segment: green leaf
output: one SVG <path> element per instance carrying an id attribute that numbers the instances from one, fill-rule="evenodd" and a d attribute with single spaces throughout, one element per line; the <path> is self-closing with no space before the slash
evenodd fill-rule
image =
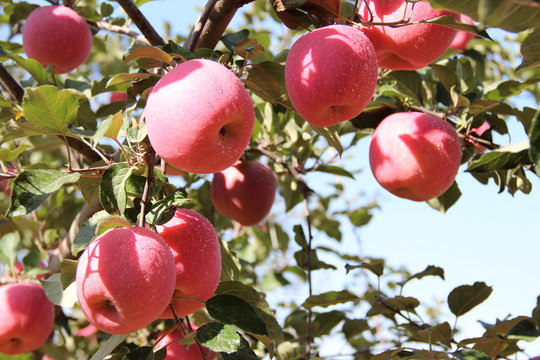
<path id="1" fill-rule="evenodd" d="M 19 247 L 21 243 L 21 240 L 18 232 L 11 232 L 4 235 L 0 238 L 0 258 L 4 263 L 9 264 L 10 267 L 13 267 L 17 260 L 17 256 Z"/>
<path id="2" fill-rule="evenodd" d="M 99 349 L 90 359 L 91 360 L 102 360 L 108 355 L 119 345 L 126 339 L 128 335 L 126 334 L 124 335 L 112 335 Z"/>
<path id="3" fill-rule="evenodd" d="M 112 165 L 103 173 L 99 193 L 100 201 L 103 207 L 108 213 L 112 214 L 116 213 L 123 214 L 126 208 L 127 202 L 126 184 L 135 169 L 126 163 L 117 163 Z"/>
<path id="4" fill-rule="evenodd" d="M 340 137 L 336 125 L 329 127 L 318 127 L 310 124 L 311 128 L 318 134 L 324 138 L 325 138 L 329 145 L 335 148 L 338 153 L 339 153 L 340 157 L 344 150 L 340 140 Z"/>
<path id="5" fill-rule="evenodd" d="M 317 171 L 331 174 L 348 177 L 352 179 L 355 179 L 353 174 L 341 167 L 336 166 L 332 165 L 320 165 L 314 170 Z"/>
<path id="6" fill-rule="evenodd" d="M 96 213 L 89 219 L 83 223 L 78 232 L 71 246 L 71 251 L 74 256 L 78 256 L 79 253 L 84 250 L 96 235 L 97 225 L 100 220 L 109 216 L 110 216 L 107 212 L 103 210 Z"/>
<path id="7" fill-rule="evenodd" d="M 344 312 L 336 310 L 332 311 L 318 314 L 314 317 L 312 325 L 312 337 L 318 337 L 330 334 L 331 330 L 341 322 L 347 318 Z"/>
<path id="8" fill-rule="evenodd" d="M 343 334 L 344 334 L 347 340 L 351 339 L 355 336 L 360 334 L 365 331 L 369 330 L 372 328 L 367 319 L 345 319 L 342 329 Z"/>
<path id="9" fill-rule="evenodd" d="M 15 216 L 28 214 L 40 206 L 42 202 L 46 200 L 51 195 L 58 190 L 65 184 L 77 182 L 81 176 L 78 173 L 70 174 L 54 170 L 39 169 L 37 170 L 26 170 L 19 174 L 13 183 L 10 205 L 7 216 Z"/>
<path id="10" fill-rule="evenodd" d="M 242 30 L 234 33 L 228 33 L 223 35 L 220 40 L 222 41 L 226 48 L 233 52 L 237 45 L 237 44 L 249 38 L 249 30 L 245 29 Z"/>
<path id="11" fill-rule="evenodd" d="M 290 108 L 292 107 L 286 91 L 284 75 L 284 65 L 271 61 L 268 61 L 255 64 L 254 63 L 249 71 L 247 78 L 243 81 L 247 88 L 263 99 L 273 104 L 280 104 Z"/>
<path id="12" fill-rule="evenodd" d="M 502 101 L 514 96 L 518 95 L 525 89 L 539 82 L 540 80 L 539 78 L 534 78 L 526 81 L 522 82 L 515 80 L 510 80 L 495 82 L 485 87 L 484 88 L 484 95 L 482 99 L 490 101 Z"/>
<path id="13" fill-rule="evenodd" d="M 462 194 L 455 180 L 454 183 L 441 195 L 435 198 L 431 199 L 427 201 L 428 205 L 444 214 L 448 211 L 448 209 L 456 203 Z"/>
<path id="14" fill-rule="evenodd" d="M 525 144 L 522 146 L 512 149 L 497 150 L 482 154 L 480 157 L 470 162 L 466 172 L 477 172 L 484 173 L 499 170 L 510 170 L 525 164 L 529 164 L 531 162 L 529 156 L 529 148 L 523 148 L 529 144 Z M 519 151 L 513 151 L 517 149 Z"/>
<path id="15" fill-rule="evenodd" d="M 124 218 L 119 216 L 108 216 L 99 220 L 96 227 L 95 232 L 96 237 L 104 233 L 109 230 L 116 228 L 123 227 L 129 227 L 133 225 L 130 222 Z"/>
<path id="16" fill-rule="evenodd" d="M 238 332 L 238 327 L 228 324 L 223 324 L 215 322 L 204 324 L 204 325 L 197 329 L 196 338 L 199 343 L 210 350 L 215 352 L 232 353 L 236 351 L 241 347 L 243 338 Z"/>
<path id="17" fill-rule="evenodd" d="M 73 307 L 77 300 L 77 295 L 76 286 L 74 282 L 64 290 L 62 287 L 61 274 L 55 273 L 45 279 L 39 279 L 49 300 L 54 304 L 59 306 L 68 307 Z"/>
<path id="18" fill-rule="evenodd" d="M 68 90 L 59 90 L 55 86 L 49 85 L 45 85 L 35 88 L 30 88 L 26 89 L 22 104 L 24 116 L 30 124 L 40 129 L 60 135 L 67 135 L 68 131 L 68 126 L 76 122 L 79 104 L 74 95 Z"/>
<path id="19" fill-rule="evenodd" d="M 459 21 L 454 17 L 450 15 L 445 15 L 434 18 L 425 20 L 420 20 L 419 23 L 425 23 L 436 24 L 444 26 L 458 30 L 468 32 L 473 34 L 478 35 L 489 40 L 493 40 L 485 30 L 480 30 L 477 26 L 464 23 Z"/>
<path id="20" fill-rule="evenodd" d="M 74 282 L 75 281 L 77 265 L 78 265 L 78 261 L 77 260 L 65 259 L 61 264 L 60 268 L 61 272 L 61 279 L 60 277 L 61 282 L 62 290 L 66 290 L 68 286 Z"/>
<path id="21" fill-rule="evenodd" d="M 121 73 L 108 80 L 106 87 L 109 88 L 114 86 L 115 85 L 123 83 L 128 82 L 139 80 L 151 77 L 159 77 L 159 75 L 151 73 Z"/>
<path id="22" fill-rule="evenodd" d="M 295 234 L 295 242 L 303 249 L 307 249 L 308 247 L 308 243 L 305 234 L 301 225 L 296 225 L 292 228 Z"/>
<path id="23" fill-rule="evenodd" d="M 258 360 L 259 358 L 255 352 L 246 344 L 247 345 L 242 347 L 237 351 L 229 354 L 224 352 L 220 353 L 221 358 L 224 360 Z"/>
<path id="24" fill-rule="evenodd" d="M 126 355 L 124 356 L 122 360 L 152 360 L 154 359 L 154 355 L 153 348 L 150 346 L 142 346 L 144 347 L 139 347 L 132 350 Z"/>
<path id="25" fill-rule="evenodd" d="M 346 264 L 345 267 L 347 272 L 350 272 L 349 271 L 357 268 L 361 268 L 369 271 L 373 273 L 378 276 L 382 276 L 384 271 L 384 261 L 382 260 L 378 260 L 376 261 L 364 262 L 358 265 L 354 265 Z"/>
<path id="26" fill-rule="evenodd" d="M 536 115 L 530 130 L 529 133 L 530 144 L 529 155 L 533 163 L 537 164 L 535 171 L 538 176 L 540 176 L 540 166 L 537 165 L 540 163 L 540 109 Z"/>
<path id="27" fill-rule="evenodd" d="M 457 359 L 460 360 L 491 360 L 489 356 L 488 356 L 484 353 L 476 350 L 468 349 L 465 349 L 454 352 L 452 355 Z"/>
<path id="28" fill-rule="evenodd" d="M 4 161 L 7 162 L 16 160 L 21 154 L 33 146 L 26 144 L 21 144 L 21 145 L 12 150 L 5 148 L 1 148 L 0 151 L 0 161 Z"/>
<path id="29" fill-rule="evenodd" d="M 162 50 L 156 47 L 148 46 L 143 45 L 139 47 L 135 48 L 126 56 L 124 60 L 124 65 L 132 61 L 142 58 L 151 58 L 165 63 L 169 65 L 172 65 L 173 58 L 169 54 Z"/>
<path id="30" fill-rule="evenodd" d="M 221 294 L 212 297 L 206 301 L 206 307 L 209 313 L 213 318 L 226 324 L 232 324 L 245 331 L 255 334 L 269 335 L 265 322 L 262 318 L 253 308 L 249 303 L 233 295 L 225 294 Z"/>
<path id="31" fill-rule="evenodd" d="M 7 59 L 11 59 L 13 61 L 18 65 L 24 69 L 36 80 L 38 84 L 49 84 L 48 76 L 46 71 L 36 60 L 32 59 L 26 59 L 18 55 L 8 53 L 0 47 L 0 63 Z"/>
<path id="32" fill-rule="evenodd" d="M 403 311 L 415 313 L 414 309 L 420 305 L 420 303 L 415 297 L 396 296 L 392 298 L 385 298 L 382 300 L 386 306 L 388 306 L 397 311 Z"/>
<path id="33" fill-rule="evenodd" d="M 307 309 L 311 309 L 317 306 L 323 307 L 327 307 L 333 305 L 345 303 L 359 300 L 359 297 L 347 290 L 340 291 L 331 291 L 321 294 L 317 295 L 313 295 L 308 298 L 304 302 L 301 306 Z"/>
<path id="34" fill-rule="evenodd" d="M 458 317 L 466 313 L 487 299 L 492 292 L 492 288 L 488 286 L 483 282 L 476 282 L 472 285 L 462 285 L 452 290 L 448 296 L 448 305 L 452 313 Z"/>
<path id="35" fill-rule="evenodd" d="M 518 67 L 515 71 L 518 71 L 529 68 L 536 67 L 540 66 L 540 27 L 536 27 L 525 39 L 521 44 L 521 52 L 523 59 L 522 63 Z"/>
<path id="36" fill-rule="evenodd" d="M 529 341 L 529 342 L 534 341 L 540 336 L 540 330 L 537 329 L 536 325 L 532 319 L 523 319 L 516 324 L 508 331 L 506 335 L 508 339 L 513 339 Z"/>
<path id="37" fill-rule="evenodd" d="M 222 269 L 221 273 L 220 282 L 231 281 L 237 280 L 241 270 L 241 264 L 235 252 L 230 249 L 226 241 L 221 237 L 219 237 L 220 246 L 222 263 Z"/>
<path id="38" fill-rule="evenodd" d="M 145 219 L 148 224 L 155 225 L 160 225 L 165 223 L 169 221 L 174 216 L 176 208 L 180 207 L 188 201 L 186 192 L 182 189 L 176 189 L 173 193 L 164 199 L 158 201 L 154 203 L 146 215 Z"/>
<path id="39" fill-rule="evenodd" d="M 450 348 L 452 343 L 453 333 L 451 326 L 448 322 L 444 322 L 433 327 L 426 329 L 418 331 L 418 335 L 424 339 L 427 343 L 434 344 L 439 343 L 444 345 Z"/>
<path id="40" fill-rule="evenodd" d="M 388 76 L 389 79 L 396 81 L 396 86 L 398 91 L 403 94 L 410 98 L 415 100 L 420 101 L 419 97 L 422 92 L 422 79 L 418 72 L 411 71 L 392 71 Z"/>
<path id="41" fill-rule="evenodd" d="M 414 279 L 421 279 L 426 276 L 437 276 L 444 280 L 445 279 L 444 274 L 444 270 L 441 268 L 436 266 L 430 265 L 428 265 L 425 270 L 424 270 L 409 277 L 408 279 L 401 283 L 401 286 L 403 286 L 408 282 Z"/>

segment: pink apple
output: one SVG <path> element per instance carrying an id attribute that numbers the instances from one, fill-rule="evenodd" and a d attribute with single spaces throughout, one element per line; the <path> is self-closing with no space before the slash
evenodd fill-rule
<path id="1" fill-rule="evenodd" d="M 80 16 L 73 10 L 67 7 L 61 6 L 43 6 L 35 9 L 28 17 L 23 29 L 23 48 L 28 57 L 36 60 L 44 67 L 50 65 L 54 68 L 54 72 L 58 74 L 66 73 L 72 71 L 86 61 L 90 53 L 92 45 L 92 35 L 89 27 L 85 19 Z"/>
<path id="2" fill-rule="evenodd" d="M 220 246 L 216 232 L 213 226 L 205 217 L 193 210 L 185 209 L 177 209 L 173 218 L 163 225 L 156 226 L 157 232 L 171 248 L 176 266 L 176 282 L 174 295 L 172 303 L 177 316 L 182 317 L 190 314 L 204 307 L 204 302 L 212 296 L 219 282 L 221 271 L 221 257 Z M 165 318 L 173 318 L 172 311 L 167 307 L 160 317 Z"/>
<path id="3" fill-rule="evenodd" d="M 294 43 L 287 57 L 285 68 L 285 82 L 289 97 L 296 111 L 311 125 L 326 127 L 351 119 L 361 113 L 372 99 L 376 86 L 378 71 L 376 56 L 373 46 L 367 38 L 359 29 L 344 25 L 332 25 L 312 31 L 304 35 Z"/>
<path id="4" fill-rule="evenodd" d="M 43 289 L 40 285 L 32 283 L 18 283 L 0 286 L 0 330 L 0 353 L 11 355 L 19 354 L 35 350 L 47 341 L 53 329 L 55 313 L 54 306 L 48 299 Z"/>
<path id="5" fill-rule="evenodd" d="M 451 48 L 458 51 L 464 51 L 466 48 L 468 43 L 477 36 L 473 34 L 465 31 L 458 31 L 452 43 L 451 44 Z M 470 17 L 466 15 L 461 15 L 461 20 L 462 22 L 470 25 L 474 25 L 474 21 Z"/>
<path id="6" fill-rule="evenodd" d="M 127 99 L 127 95 L 124 91 L 124 93 L 118 92 L 112 92 L 110 95 L 110 103 L 119 102 L 125 102 Z"/>
<path id="7" fill-rule="evenodd" d="M 159 317 L 171 301 L 174 290 L 176 271 L 173 256 L 168 246 L 161 237 L 149 229 L 138 227 L 124 227 L 110 230 L 94 239 L 80 257 L 76 273 L 77 295 L 81 308 L 88 319 L 97 329 L 113 334 L 125 334 L 133 332 L 144 327 Z"/>
<path id="8" fill-rule="evenodd" d="M 188 346 L 181 345 L 178 341 L 184 337 L 182 332 L 180 329 L 176 329 L 171 332 L 162 338 L 155 344 L 155 349 L 167 346 L 166 356 L 164 360 L 212 360 L 216 357 L 216 353 L 204 347 L 202 347 L 205 356 L 203 357 L 197 344 L 192 344 Z M 196 326 L 192 325 L 193 330 L 197 330 Z M 160 337 L 164 334 L 162 333 Z"/>
<path id="9" fill-rule="evenodd" d="M 450 46 L 458 30 L 434 24 L 414 24 L 396 27 L 381 25 L 363 28 L 362 30 L 374 45 L 380 67 L 392 70 L 416 70 L 430 64 L 439 58 Z M 401 21 L 404 17 L 412 22 L 429 19 L 449 14 L 459 20 L 461 15 L 443 10 L 434 10 L 428 2 L 420 1 L 412 3 L 401 0 L 401 6 L 397 9 L 393 6 L 387 6 L 387 0 L 370 0 L 369 9 L 363 1 L 358 12 L 365 21 L 391 23 Z"/>
<path id="10" fill-rule="evenodd" d="M 457 174 L 462 155 L 462 148 L 460 139 L 453 126 L 443 120 L 428 114 L 417 112 L 407 112 L 405 113 L 395 113 L 385 118 L 377 127 L 373 135 L 370 146 L 369 155 L 371 169 L 376 179 L 382 187 L 397 196 L 416 201 L 425 201 L 441 195 L 452 185 Z"/>
<path id="11" fill-rule="evenodd" d="M 217 173 L 215 173 L 211 184 L 211 197 L 213 204 L 218 212 L 236 221 L 245 226 L 249 226 L 258 224 L 267 216 L 271 209 L 274 202 L 277 185 L 275 173 L 266 165 L 258 162 L 250 161 L 249 162 L 241 161 L 229 168 Z"/>
<path id="12" fill-rule="evenodd" d="M 232 165 L 240 158 L 249 142 L 254 125 L 255 113 L 251 98 L 240 79 L 231 71 L 219 63 L 204 59 L 193 59 L 177 65 L 158 82 L 149 96 L 145 110 L 147 128 L 150 141 L 157 154 L 166 162 L 179 170 L 201 174 L 208 174 L 222 170 Z"/>

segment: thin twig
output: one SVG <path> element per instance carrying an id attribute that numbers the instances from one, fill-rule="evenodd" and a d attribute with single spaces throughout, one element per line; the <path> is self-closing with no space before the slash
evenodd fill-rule
<path id="1" fill-rule="evenodd" d="M 98 21 L 96 22 L 92 21 L 88 21 L 88 24 L 99 29 L 102 29 L 107 31 L 125 35 L 131 37 L 137 41 L 150 45 L 150 43 L 147 38 L 140 34 L 131 30 L 126 26 L 121 26 L 115 25 L 102 21 Z"/>
<path id="2" fill-rule="evenodd" d="M 144 228 L 145 222 L 145 215 L 148 204 L 149 198 L 149 194 L 151 185 L 154 180 L 154 171 L 156 156 L 155 150 L 154 150 L 149 143 L 145 154 L 148 166 L 148 172 L 143 193 L 141 201 L 141 208 L 139 220 L 139 226 Z"/>
<path id="3" fill-rule="evenodd" d="M 313 295 L 312 276 L 312 238 L 313 240 L 311 218 L 309 208 L 309 201 L 308 201 L 310 193 L 305 191 L 303 194 L 304 198 L 305 214 L 308 227 L 308 243 L 306 263 L 307 271 L 308 295 L 308 299 Z M 308 314 L 306 334 L 306 360 L 309 360 L 311 357 L 311 352 L 312 334 L 311 334 L 313 318 L 313 313 L 311 307 L 308 310 Z"/>
<path id="4" fill-rule="evenodd" d="M 156 46 L 165 45 L 165 42 L 148 20 L 135 4 L 132 0 L 117 0 L 117 1 L 129 17 L 137 27 L 152 46 Z"/>

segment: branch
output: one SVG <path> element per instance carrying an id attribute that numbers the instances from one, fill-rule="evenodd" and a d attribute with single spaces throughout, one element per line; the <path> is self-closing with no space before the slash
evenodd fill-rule
<path id="1" fill-rule="evenodd" d="M 9 93 L 13 100 L 17 102 L 17 103 L 21 103 L 23 99 L 24 94 L 24 90 L 22 86 L 13 78 L 0 62 L 0 85 Z"/>
<path id="2" fill-rule="evenodd" d="M 116 0 L 131 19 L 141 32 L 151 45 L 156 46 L 165 45 L 165 42 L 135 4 L 132 0 Z"/>
<path id="3" fill-rule="evenodd" d="M 185 46 L 190 49 L 205 48 L 214 49 L 238 9 L 243 6 L 254 1 L 255 0 L 220 0 L 216 2 L 215 0 L 209 0 L 204 9 L 209 11 L 209 14 L 204 24 L 200 30 L 194 26 L 186 42 L 189 46 Z M 204 11 L 200 19 L 202 25 L 203 17 Z M 194 37 L 199 36 L 198 40 Z M 195 24 L 198 25 L 199 21 Z"/>
<path id="4" fill-rule="evenodd" d="M 126 26 L 121 26 L 110 24 L 106 22 L 102 21 L 92 22 L 94 21 L 88 21 L 88 25 L 111 32 L 126 35 L 133 38 L 137 41 L 150 45 L 150 43 L 147 38 L 142 35 L 131 30 Z"/>
<path id="5" fill-rule="evenodd" d="M 200 16 L 197 21 L 194 25 L 189 34 L 184 45 L 184 49 L 185 48 L 192 52 L 194 51 L 197 44 L 199 40 L 201 33 L 209 18 L 211 13 L 214 9 L 216 5 L 219 0 L 209 0 L 202 11 Z"/>

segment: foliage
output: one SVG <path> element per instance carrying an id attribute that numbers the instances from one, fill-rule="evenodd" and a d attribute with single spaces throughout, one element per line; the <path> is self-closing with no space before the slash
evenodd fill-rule
<path id="1" fill-rule="evenodd" d="M 368 224 L 379 206 L 374 202 L 360 203 L 344 190 L 342 179 L 355 177 L 355 171 L 345 168 L 339 158 L 351 156 L 357 142 L 370 134 L 383 117 L 396 111 L 420 110 L 450 120 L 463 139 L 465 170 L 485 185 L 492 178 L 501 191 L 530 193 L 532 185 L 528 177 L 540 175 L 537 165 L 540 154 L 540 114 L 537 109 L 518 107 L 513 99 L 523 92 L 539 98 L 540 56 L 537 43 L 540 32 L 540 7 L 536 1 L 495 0 L 489 1 L 429 0 L 435 6 L 467 14 L 479 22 L 477 28 L 437 18 L 433 22 L 485 35 L 494 28 L 505 29 L 511 35 L 502 42 L 479 37 L 464 54 L 449 50 L 438 62 L 417 71 L 380 71 L 377 90 L 368 108 L 354 119 L 330 128 L 313 128 L 295 113 L 286 93 L 283 72 L 288 48 L 308 28 L 351 19 L 356 1 L 292 0 L 227 1 L 238 5 L 249 2 L 235 15 L 241 25 L 229 28 L 215 48 L 182 46 L 186 36 L 174 35 L 159 44 L 128 29 L 131 18 L 119 11 L 117 2 L 89 0 L 77 2 L 74 8 L 89 21 L 95 38 L 90 60 L 70 74 L 58 76 L 24 56 L 19 35 L 25 19 L 37 4 L 22 1 L 2 0 L 1 30 L 8 35 L 0 41 L 0 60 L 7 73 L 25 89 L 21 97 L 2 74 L 0 101 L 0 162 L 12 194 L 1 193 L 0 255 L 6 275 L 1 282 L 13 281 L 15 263 L 21 260 L 24 267 L 17 278 L 32 278 L 45 271 L 37 266 L 42 258 L 49 266 L 43 285 L 52 301 L 60 306 L 53 338 L 36 352 L 60 359 L 70 358 L 159 359 L 164 353 L 152 348 L 158 333 L 172 325 L 169 321 L 157 321 L 147 328 L 128 336 L 110 336 L 101 332 L 84 338 L 76 333 L 87 324 L 76 302 L 73 286 L 76 258 L 94 237 L 111 228 L 128 224 L 162 224 L 171 217 L 176 206 L 193 208 L 210 219 L 221 237 L 223 260 L 222 282 L 203 310 L 189 318 L 201 327 L 185 341 L 197 342 L 221 354 L 222 359 L 253 359 L 267 356 L 285 360 L 317 357 L 319 344 L 338 336 L 347 340 L 351 359 L 485 359 L 508 358 L 520 352 L 519 342 L 535 340 L 540 334 L 540 305 L 530 315 L 498 320 L 475 338 L 460 339 L 456 320 L 489 297 L 492 288 L 481 282 L 461 286 L 448 293 L 446 303 L 453 317 L 444 320 L 437 311 L 403 290 L 410 281 L 431 277 L 444 278 L 444 269 L 431 264 L 418 274 L 392 268 L 382 259 L 361 257 L 339 250 L 346 224 L 359 228 Z M 242 228 L 214 211 L 209 194 L 210 175 L 187 174 L 181 179 L 167 176 L 148 142 L 143 113 L 146 97 L 161 76 L 179 61 L 203 57 L 214 59 L 235 70 L 253 96 L 257 123 L 244 158 L 266 161 L 278 176 L 281 208 L 259 226 Z M 348 278 L 363 278 L 363 289 L 346 288 L 313 295 L 310 276 L 315 270 L 339 270 L 345 262 Z M 521 144 L 494 144 L 494 134 L 509 134 L 507 120 L 512 117 L 517 119 L 531 140 Z M 428 204 L 445 213 L 462 195 L 456 183 L 446 193 Z M 333 174 L 330 195 L 316 192 L 306 177 L 313 174 Z M 126 103 L 108 103 L 108 94 L 116 91 L 127 92 Z M 282 296 L 272 310 L 269 297 Z M 328 246 L 317 243 L 322 236 L 329 239 Z M 17 358 L 31 359 L 31 353 Z M 290 29 L 281 33 L 283 23 Z M 520 53 L 511 50 L 517 43 Z"/>

